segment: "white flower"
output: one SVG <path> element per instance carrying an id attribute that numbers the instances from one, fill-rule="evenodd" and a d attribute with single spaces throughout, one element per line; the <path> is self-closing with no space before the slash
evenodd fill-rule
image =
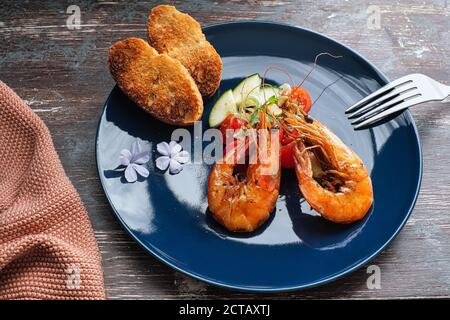
<path id="1" fill-rule="evenodd" d="M 157 151 L 162 155 L 156 159 L 156 167 L 161 170 L 166 170 L 168 167 L 171 174 L 176 174 L 183 170 L 183 166 L 181 166 L 189 161 L 189 153 L 186 151 L 182 151 L 181 145 L 174 141 L 171 141 L 169 144 L 165 142 L 160 142 L 162 143 L 157 144 Z"/>
<path id="2" fill-rule="evenodd" d="M 139 175 L 145 178 L 149 177 L 149 172 L 145 165 L 150 159 L 149 151 L 143 149 L 138 140 L 135 140 L 132 144 L 130 150 L 126 149 L 121 150 L 119 159 L 122 167 L 125 167 L 124 174 L 126 181 L 130 183 L 137 181 Z"/>

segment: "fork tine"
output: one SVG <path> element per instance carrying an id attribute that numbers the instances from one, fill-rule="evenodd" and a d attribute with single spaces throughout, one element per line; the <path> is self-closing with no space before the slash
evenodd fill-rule
<path id="1" fill-rule="evenodd" d="M 369 128 L 374 124 L 381 121 L 381 120 L 390 116 L 391 115 L 403 110 L 407 109 L 407 108 L 421 103 L 425 101 L 419 96 L 418 97 L 408 100 L 396 105 L 395 106 L 384 111 L 370 118 L 369 118 L 362 122 L 354 126 L 354 129 L 357 130 L 365 129 Z"/>
<path id="2" fill-rule="evenodd" d="M 384 94 L 388 92 L 396 87 L 408 82 L 409 82 L 413 81 L 407 76 L 400 78 L 391 82 L 362 99 L 350 107 L 345 111 L 345 113 L 349 113 L 355 111 L 360 108 L 360 107 Z"/>
<path id="3" fill-rule="evenodd" d="M 389 93 L 386 94 L 381 96 L 377 99 L 371 102 L 364 106 L 363 106 L 355 112 L 347 116 L 350 120 L 365 113 L 372 109 L 378 105 L 389 102 L 390 98 L 394 98 L 398 95 L 401 95 L 413 89 L 417 89 L 417 88 L 413 82 L 406 85 L 396 88 Z"/>
<path id="4" fill-rule="evenodd" d="M 385 110 L 395 106 L 396 105 L 407 99 L 411 99 L 415 97 L 421 95 L 416 92 L 418 91 L 414 91 L 414 93 L 407 94 L 401 95 L 385 103 L 383 103 L 369 111 L 363 114 L 357 118 L 352 121 L 351 124 L 354 125 L 364 121 L 365 120 Z"/>

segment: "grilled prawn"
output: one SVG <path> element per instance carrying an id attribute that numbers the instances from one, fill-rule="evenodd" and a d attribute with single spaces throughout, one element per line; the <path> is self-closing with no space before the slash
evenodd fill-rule
<path id="1" fill-rule="evenodd" d="M 226 153 L 224 160 L 215 164 L 210 174 L 208 184 L 208 204 L 213 217 L 230 231 L 252 232 L 268 219 L 276 203 L 279 193 L 280 181 L 279 148 L 279 141 L 278 134 L 269 134 L 270 130 L 259 130 L 260 138 L 257 147 L 258 151 L 254 158 L 250 157 L 244 170 L 239 170 L 235 155 L 240 152 L 248 151 L 250 143 L 246 143 L 244 147 L 236 146 Z"/>
<path id="2" fill-rule="evenodd" d="M 367 213 L 373 202 L 373 193 L 371 179 L 363 163 L 356 153 L 344 144 L 337 136 L 321 123 L 303 114 L 286 113 L 285 123 L 295 130 L 299 138 L 294 150 L 295 169 L 298 180 L 299 187 L 306 201 L 319 213 L 325 218 L 336 223 L 351 223 L 362 219 Z"/>

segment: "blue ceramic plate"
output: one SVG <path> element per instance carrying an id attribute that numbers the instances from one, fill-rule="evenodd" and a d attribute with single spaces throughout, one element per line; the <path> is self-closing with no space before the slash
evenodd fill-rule
<path id="1" fill-rule="evenodd" d="M 282 291 L 305 288 L 325 283 L 357 269 L 382 251 L 401 229 L 411 213 L 419 191 L 422 169 L 422 156 L 417 132 L 413 119 L 408 111 L 387 123 L 373 129 L 354 132 L 344 114 L 346 108 L 383 85 L 388 81 L 384 75 L 356 52 L 324 36 L 298 27 L 260 22 L 238 22 L 211 26 L 204 29 L 206 35 L 223 59 L 223 80 L 217 94 L 204 103 L 203 130 L 208 129 L 207 121 L 212 104 L 223 91 L 235 86 L 242 78 L 257 72 L 263 74 L 268 65 L 287 69 L 296 81 L 300 81 L 310 69 L 317 54 L 325 52 L 343 56 L 340 60 L 322 56 L 318 66 L 304 85 L 315 100 L 326 86 L 342 76 L 340 80 L 326 90 L 313 107 L 311 115 L 325 124 L 360 155 L 371 175 L 374 191 L 374 205 L 364 220 L 350 225 L 339 225 L 328 222 L 317 215 L 300 196 L 295 176 L 292 171 L 283 171 L 279 198 L 272 216 L 257 232 L 250 234 L 231 234 L 213 220 L 207 211 L 207 180 L 211 165 L 188 163 L 180 174 L 172 175 L 157 170 L 154 164 L 157 143 L 170 140 L 174 127 L 159 122 L 134 105 L 117 87 L 113 89 L 106 103 L 99 123 L 96 148 L 98 169 L 102 185 L 115 214 L 122 225 L 139 244 L 168 265 L 193 277 L 219 286 L 248 291 Z M 152 159 L 149 163 L 150 175 L 148 179 L 131 184 L 125 183 L 116 170 L 120 150 L 129 147 L 136 138 L 149 142 L 152 148 Z M 287 82 L 286 74 L 271 71 L 267 79 L 276 83 Z"/>

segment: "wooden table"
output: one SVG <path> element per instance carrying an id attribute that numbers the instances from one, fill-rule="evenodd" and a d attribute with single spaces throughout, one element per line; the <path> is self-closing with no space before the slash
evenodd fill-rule
<path id="1" fill-rule="evenodd" d="M 257 295 L 232 292 L 214 287 L 186 277 L 163 264 L 140 248 L 122 229 L 113 217 L 100 185 L 95 166 L 94 143 L 97 123 L 105 100 L 114 84 L 106 65 L 107 48 L 116 41 L 130 36 L 147 37 L 145 24 L 148 11 L 156 2 L 139 2 L 69 1 L 81 8 L 81 29 L 69 30 L 66 24 L 68 4 L 63 1 L 24 1 L 2 0 L 0 4 L 0 79 L 13 88 L 48 125 L 66 172 L 78 190 L 89 212 L 103 258 L 107 294 L 110 299 L 199 298 L 253 298 Z M 450 7 L 445 0 L 423 1 L 394 1 L 384 0 L 362 1 L 288 1 L 246 1 L 173 1 L 178 8 L 191 14 L 204 25 L 238 19 L 254 19 L 288 23 L 307 27 L 331 37 L 359 51 L 392 78 L 415 72 L 424 73 L 440 81 L 449 83 L 450 67 Z M 405 228 L 391 245 L 371 263 L 381 267 L 381 289 L 368 289 L 366 283 L 368 276 L 365 267 L 350 275 L 333 283 L 309 290 L 284 294 L 259 295 L 258 297 L 283 298 L 375 298 L 450 297 L 450 106 L 437 103 L 414 108 L 412 112 L 420 133 L 424 158 L 424 172 L 422 188 L 415 209 Z"/>

